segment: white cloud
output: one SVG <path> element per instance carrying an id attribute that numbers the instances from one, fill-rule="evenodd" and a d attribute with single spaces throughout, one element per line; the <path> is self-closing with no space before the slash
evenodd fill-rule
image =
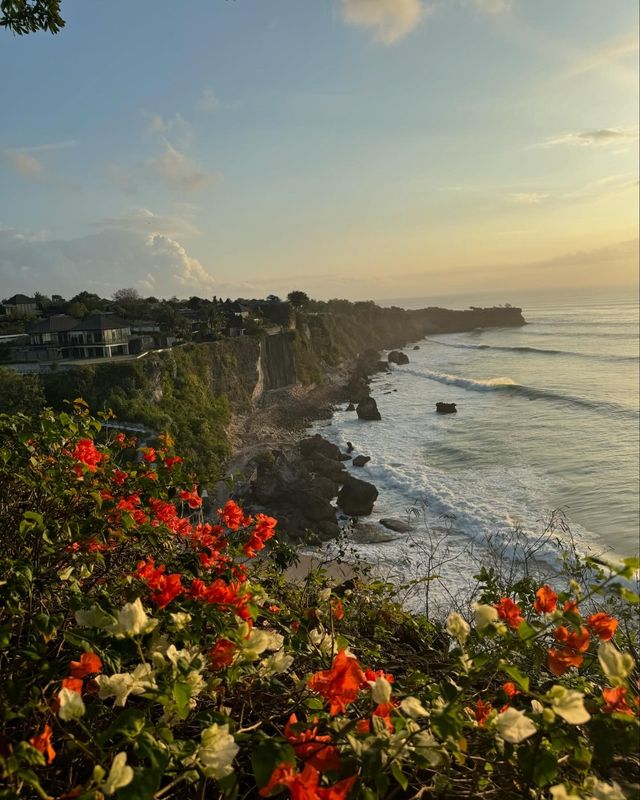
<path id="1" fill-rule="evenodd" d="M 38 145 L 11 148 L 13 152 L 20 152 L 24 153 L 37 152 L 43 152 L 68 148 L 76 146 L 78 142 L 75 140 L 63 140 L 60 141 L 45 143 Z"/>
<path id="2" fill-rule="evenodd" d="M 522 205 L 539 205 L 548 199 L 549 195 L 536 192 L 518 192 L 509 194 L 509 198 L 512 203 Z"/>
<path id="3" fill-rule="evenodd" d="M 189 220 L 187 214 L 179 215 L 160 215 L 146 208 L 135 208 L 119 217 L 107 217 L 99 220 L 93 225 L 98 228 L 113 228 L 145 234 L 162 234 L 170 237 L 187 238 L 199 235 L 201 231 Z"/>
<path id="4" fill-rule="evenodd" d="M 44 167 L 41 161 L 25 152 L 13 151 L 5 151 L 4 156 L 6 161 L 14 170 L 24 176 L 33 178 L 38 177 L 44 172 Z"/>
<path id="5" fill-rule="evenodd" d="M 432 9 L 420 0 L 342 0 L 342 15 L 345 22 L 351 25 L 372 29 L 374 33 L 374 40 L 387 44 L 393 44 L 417 28 L 420 23 Z"/>
<path id="6" fill-rule="evenodd" d="M 636 141 L 639 135 L 638 128 L 627 128 L 619 127 L 617 128 L 606 128 L 575 132 L 567 132 L 548 139 L 538 145 L 542 147 L 551 147 L 561 145 L 594 146 L 599 146 L 604 147 L 629 143 Z"/>
<path id="7" fill-rule="evenodd" d="M 211 88 L 205 88 L 202 93 L 198 104 L 199 110 L 206 112 L 213 112 L 219 109 L 221 103 Z"/>
<path id="8" fill-rule="evenodd" d="M 162 296 L 218 293 L 229 290 L 229 285 L 220 281 L 196 258 L 189 254 L 179 241 L 163 233 L 151 231 L 145 233 L 123 227 L 107 227 L 94 233 L 72 239 L 42 239 L 14 230 L 0 230 L 0 284 L 8 294 L 18 291 L 31 292 L 38 290 L 71 296 L 84 289 L 108 296 L 122 286 L 136 286 Z"/>
<path id="9" fill-rule="evenodd" d="M 513 0 L 471 0 L 472 4 L 480 11 L 493 14 L 505 13 L 511 9 L 513 5 Z"/>
<path id="10" fill-rule="evenodd" d="M 637 85 L 637 55 L 640 45 L 640 39 L 636 33 L 629 36 L 619 37 L 607 42 L 597 49 L 585 55 L 581 55 L 576 59 L 571 67 L 562 77 L 573 77 L 604 68 L 615 67 L 622 61 L 632 56 L 634 62 L 628 76 Z"/>
<path id="11" fill-rule="evenodd" d="M 158 157 L 147 161 L 145 166 L 148 171 L 162 179 L 168 188 L 173 190 L 191 192 L 202 188 L 211 181 L 213 176 L 203 168 L 199 166 L 188 156 L 171 145 L 168 140 L 164 140 L 162 155 Z"/>

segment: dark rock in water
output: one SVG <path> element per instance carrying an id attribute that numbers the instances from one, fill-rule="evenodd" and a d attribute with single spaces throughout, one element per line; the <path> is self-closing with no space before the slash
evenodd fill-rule
<path id="1" fill-rule="evenodd" d="M 351 460 L 351 456 L 349 454 L 345 453 L 341 453 L 340 458 L 341 461 L 347 461 Z"/>
<path id="2" fill-rule="evenodd" d="M 416 345 L 413 348 L 414 351 L 420 349 L 420 346 Z"/>
<path id="3" fill-rule="evenodd" d="M 374 503 L 378 496 L 378 491 L 373 484 L 354 478 L 350 476 L 342 487 L 338 495 L 337 502 L 339 507 L 347 514 L 351 516 L 363 516 L 368 515 L 372 512 Z"/>
<path id="4" fill-rule="evenodd" d="M 353 444 L 349 441 L 347 441 L 347 443 L 346 447 L 347 453 L 352 453 L 354 449 L 354 448 Z"/>
<path id="5" fill-rule="evenodd" d="M 354 411 L 355 409 L 355 404 L 350 402 L 346 408 L 345 410 L 348 411 Z"/>
<path id="6" fill-rule="evenodd" d="M 380 524 L 387 528 L 387 529 L 401 533 L 407 533 L 413 530 L 412 526 L 405 522 L 399 519 L 393 518 L 386 518 L 380 520 Z"/>
<path id="7" fill-rule="evenodd" d="M 359 467 L 363 466 L 371 460 L 369 456 L 359 455 L 354 458 L 352 462 L 354 466 Z"/>
<path id="8" fill-rule="evenodd" d="M 338 446 L 328 441 L 318 434 L 312 437 L 304 439 L 300 442 L 300 450 L 305 457 L 310 457 L 316 454 L 320 454 L 325 457 L 336 461 L 341 459 L 341 452 Z"/>
<path id="9" fill-rule="evenodd" d="M 342 461 L 337 461 L 327 458 L 318 452 L 312 458 L 309 467 L 315 472 L 336 482 L 342 484 L 347 477 L 347 473 Z"/>
<path id="10" fill-rule="evenodd" d="M 407 355 L 401 351 L 393 350 L 388 355 L 388 362 L 393 363 L 400 365 L 409 363 L 409 359 Z"/>
<path id="11" fill-rule="evenodd" d="M 335 509 L 329 501 L 320 496 L 308 491 L 298 491 L 295 497 L 295 504 L 304 515 L 305 518 L 313 522 L 330 521 L 335 522 Z"/>
<path id="12" fill-rule="evenodd" d="M 436 402 L 436 409 L 437 413 L 446 414 L 457 413 L 456 403 Z"/>
<path id="13" fill-rule="evenodd" d="M 384 361 L 380 360 L 375 364 L 374 370 L 376 372 L 390 372 L 388 363 Z"/>
<path id="14" fill-rule="evenodd" d="M 359 418 L 365 420 L 381 420 L 381 416 L 374 398 L 368 397 L 357 405 L 356 411 Z"/>

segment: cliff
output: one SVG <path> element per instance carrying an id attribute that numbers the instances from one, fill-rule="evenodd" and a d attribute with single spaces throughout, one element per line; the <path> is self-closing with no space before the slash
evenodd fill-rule
<path id="1" fill-rule="evenodd" d="M 402 347 L 431 333 L 469 330 L 473 328 L 524 324 L 520 309 L 502 308 L 456 311 L 435 308 L 411 311 L 395 308 L 381 308 L 371 303 L 354 303 L 332 312 L 299 314 L 292 329 L 275 335 L 235 338 L 200 344 L 189 344 L 132 361 L 93 365 L 41 376 L 47 403 L 60 409 L 66 400 L 83 397 L 94 411 L 111 408 L 120 420 L 141 423 L 156 431 L 167 430 L 176 436 L 203 479 L 217 479 L 230 450 L 228 427 L 233 414 L 244 414 L 257 405 L 270 391 L 298 384 L 305 386 L 322 383 L 337 367 L 352 364 L 362 351 Z"/>

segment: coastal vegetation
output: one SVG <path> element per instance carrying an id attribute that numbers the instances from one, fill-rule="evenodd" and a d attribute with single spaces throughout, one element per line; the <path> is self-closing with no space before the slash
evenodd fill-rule
<path id="1" fill-rule="evenodd" d="M 250 515 L 231 499 L 207 520 L 190 470 L 172 437 L 162 433 L 154 447 L 106 426 L 108 414 L 90 415 L 85 401 L 77 400 L 62 411 L 0 416 L 0 798 L 57 798 L 61 800 L 285 797 L 295 800 L 373 800 L 377 798 L 523 798 L 622 800 L 638 790 L 638 708 L 634 621 L 638 598 L 628 584 L 639 564 L 631 559 L 614 568 L 588 563 L 589 580 L 540 585 L 522 577 L 504 586 L 489 569 L 480 575 L 482 593 L 468 618 L 454 611 L 441 621 L 407 613 L 392 587 L 364 573 L 336 586 L 321 569 L 292 584 L 281 571 L 296 555 L 277 542 L 277 520 L 265 513 Z"/>

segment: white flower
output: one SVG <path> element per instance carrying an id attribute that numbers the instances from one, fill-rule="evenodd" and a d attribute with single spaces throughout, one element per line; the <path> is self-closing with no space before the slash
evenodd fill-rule
<path id="1" fill-rule="evenodd" d="M 215 723 L 201 733 L 201 744 L 198 749 L 197 756 L 205 776 L 211 778 L 222 778 L 233 773 L 232 762 L 238 752 L 239 748 L 229 730 L 228 725 L 219 726 Z"/>
<path id="2" fill-rule="evenodd" d="M 110 795 L 119 789 L 125 787 L 132 781 L 134 774 L 133 769 L 126 764 L 127 756 L 125 752 L 120 752 L 114 758 L 108 775 L 102 789 L 105 794 Z"/>
<path id="3" fill-rule="evenodd" d="M 294 660 L 293 656 L 289 655 L 282 649 L 263 660 L 260 665 L 260 672 L 263 676 L 268 677 L 278 674 L 284 673 L 288 671 L 292 665 Z"/>
<path id="4" fill-rule="evenodd" d="M 331 595 L 331 591 L 332 591 L 330 587 L 327 587 L 319 592 L 318 598 L 320 602 L 324 602 L 328 601 Z"/>
<path id="5" fill-rule="evenodd" d="M 576 794 L 572 793 L 568 793 L 564 785 L 563 784 L 559 784 L 550 788 L 550 792 L 551 800 L 580 800 L 580 796 Z"/>
<path id="6" fill-rule="evenodd" d="M 103 699 L 114 696 L 114 706 L 124 707 L 129 694 L 139 695 L 150 689 L 157 688 L 153 671 L 150 665 L 140 664 L 130 673 L 120 673 L 109 676 L 102 675 L 95 677 L 99 687 L 99 696 Z"/>
<path id="7" fill-rule="evenodd" d="M 453 612 L 449 614 L 446 623 L 446 629 L 450 636 L 458 641 L 463 646 L 470 632 L 470 626 L 458 612 Z"/>
<path id="8" fill-rule="evenodd" d="M 185 612 L 175 612 L 170 614 L 174 626 L 177 631 L 184 629 L 188 625 L 192 618 L 191 615 Z"/>
<path id="9" fill-rule="evenodd" d="M 589 793 L 586 800 L 626 800 L 625 796 L 620 787 L 616 782 L 609 784 L 591 776 L 585 782 L 585 787 Z"/>
<path id="10" fill-rule="evenodd" d="M 496 726 L 501 737 L 506 741 L 513 744 L 517 744 L 535 733 L 537 729 L 536 725 L 522 712 L 511 707 L 497 716 Z"/>
<path id="11" fill-rule="evenodd" d="M 392 692 L 391 684 L 382 675 L 376 678 L 375 682 L 370 682 L 373 701 L 379 704 L 385 704 L 390 701 Z"/>
<path id="12" fill-rule="evenodd" d="M 578 725 L 584 724 L 590 719 L 590 715 L 584 705 L 584 696 L 580 691 L 571 690 L 559 685 L 555 685 L 546 693 L 546 699 L 549 701 L 554 712 L 571 724 Z"/>
<path id="13" fill-rule="evenodd" d="M 498 619 L 498 613 L 496 608 L 490 605 L 482 604 L 475 604 L 473 608 L 474 612 L 475 627 L 479 630 L 484 630 L 488 625 L 496 623 Z"/>
<path id="14" fill-rule="evenodd" d="M 117 622 L 106 629 L 115 634 L 117 638 L 132 637 L 150 632 L 158 624 L 157 620 L 149 618 L 145 612 L 139 597 L 134 602 L 125 604 L 118 613 Z"/>
<path id="15" fill-rule="evenodd" d="M 542 704 L 536 699 L 532 699 L 531 702 L 531 707 L 533 712 L 537 714 L 542 714 L 545 709 L 544 708 Z"/>
<path id="16" fill-rule="evenodd" d="M 67 721 L 80 718 L 85 714 L 85 705 L 79 692 L 73 691 L 67 688 L 63 688 L 58 695 L 59 708 L 58 715 L 62 720 Z"/>
<path id="17" fill-rule="evenodd" d="M 613 686 L 618 686 L 623 685 L 633 669 L 635 663 L 632 657 L 629 653 L 622 653 L 609 641 L 601 643 L 598 649 L 598 658 L 603 671 Z"/>
<path id="18" fill-rule="evenodd" d="M 410 696 L 403 699 L 400 705 L 400 708 L 404 714 L 414 719 L 424 716 L 428 716 L 429 712 L 424 707 L 418 699 L 412 696 Z"/>

